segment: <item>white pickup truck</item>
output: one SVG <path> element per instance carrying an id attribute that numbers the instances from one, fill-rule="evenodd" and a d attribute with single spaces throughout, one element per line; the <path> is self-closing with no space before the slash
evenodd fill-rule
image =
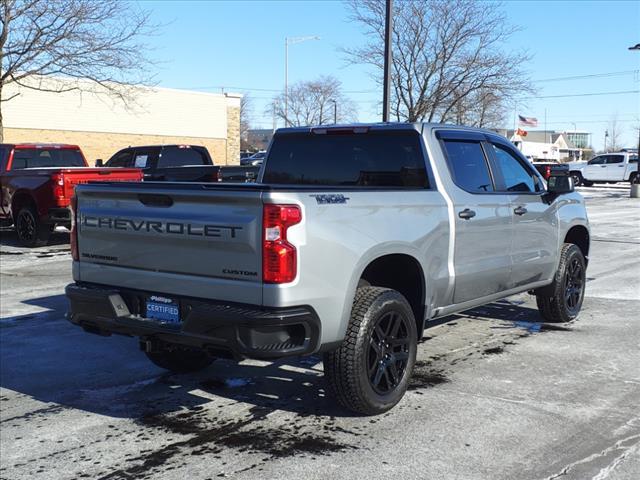
<path id="1" fill-rule="evenodd" d="M 612 183 L 624 181 L 628 181 L 633 184 L 638 174 L 638 158 L 637 154 L 626 152 L 601 154 L 586 162 L 573 162 L 568 164 L 575 186 L 581 185 L 588 186 L 592 186 L 596 182 L 603 182 Z"/>
<path id="2" fill-rule="evenodd" d="M 406 391 L 424 328 L 435 319 L 525 291 L 535 293 L 542 318 L 552 322 L 576 319 L 583 301 L 589 246 L 589 227 L 583 198 L 574 190 L 566 169 L 556 170 L 546 181 L 508 140 L 488 131 L 435 124 L 371 124 L 278 130 L 273 140 L 256 184 L 152 182 L 82 185 L 76 189 L 72 246 L 74 283 L 65 289 L 70 301 L 69 320 L 87 331 L 103 335 L 121 334 L 139 337 L 143 349 L 153 363 L 178 373 L 206 368 L 216 357 L 228 355 L 266 359 L 322 353 L 329 392 L 345 407 L 364 414 L 382 413 L 395 405 Z"/>

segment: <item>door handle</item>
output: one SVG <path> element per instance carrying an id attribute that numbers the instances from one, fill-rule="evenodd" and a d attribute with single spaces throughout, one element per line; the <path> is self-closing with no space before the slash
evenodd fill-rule
<path id="1" fill-rule="evenodd" d="M 514 209 L 514 213 L 517 215 L 523 215 L 527 213 L 527 209 L 521 206 L 519 206 Z"/>
<path id="2" fill-rule="evenodd" d="M 606 165 L 601 165 L 601 168 L 606 168 Z"/>
<path id="3" fill-rule="evenodd" d="M 459 215 L 458 216 L 463 219 L 468 220 L 476 216 L 476 212 L 467 208 L 457 214 Z"/>

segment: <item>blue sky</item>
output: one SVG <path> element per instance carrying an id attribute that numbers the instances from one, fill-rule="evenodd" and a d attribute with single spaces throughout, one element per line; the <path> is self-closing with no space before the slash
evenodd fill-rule
<path id="1" fill-rule="evenodd" d="M 228 91 L 247 92 L 253 99 L 253 125 L 270 129 L 273 120 L 264 111 L 265 106 L 284 82 L 284 37 L 316 35 L 321 39 L 289 46 L 289 82 L 312 79 L 322 75 L 333 75 L 340 79 L 346 92 L 369 92 L 349 94 L 357 106 L 359 121 L 378 121 L 380 97 L 368 67 L 347 65 L 339 47 L 361 44 L 365 39 L 359 25 L 348 22 L 346 6 L 340 1 L 219 1 L 203 2 L 145 1 L 140 4 L 153 12 L 153 21 L 165 24 L 160 34 L 148 40 L 154 50 L 152 55 L 162 61 L 157 78 L 160 86 L 218 92 L 222 86 Z M 640 51 L 630 51 L 626 48 L 640 42 L 640 1 L 556 1 L 509 1 L 502 5 L 512 24 L 521 28 L 504 49 L 526 50 L 534 57 L 525 66 L 538 89 L 538 96 L 570 95 L 640 90 Z M 623 143 L 629 146 L 637 146 L 637 137 L 632 128 L 640 123 L 640 93 L 551 98 L 529 98 L 517 113 L 539 118 L 539 129 L 544 127 L 545 109 L 548 129 L 567 130 L 577 129 L 592 132 L 592 143 L 596 149 L 602 148 L 605 130 L 616 113 Z M 570 80 L 544 80 L 600 74 L 608 75 Z M 513 122 L 510 118 L 504 126 L 511 127 Z"/>

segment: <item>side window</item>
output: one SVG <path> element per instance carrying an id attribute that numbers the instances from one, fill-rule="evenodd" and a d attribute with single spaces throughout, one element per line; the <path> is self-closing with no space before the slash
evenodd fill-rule
<path id="1" fill-rule="evenodd" d="M 638 156 L 631 156 L 629 159 L 628 163 L 638 163 Z"/>
<path id="2" fill-rule="evenodd" d="M 132 167 L 132 162 L 133 150 L 125 150 L 115 154 L 106 164 L 107 167 Z"/>
<path id="3" fill-rule="evenodd" d="M 606 163 L 609 164 L 617 164 L 622 163 L 624 159 L 623 155 L 608 155 Z"/>
<path id="4" fill-rule="evenodd" d="M 5 170 L 6 168 L 6 161 L 8 156 L 9 148 L 7 147 L 0 147 L 0 170 Z"/>
<path id="5" fill-rule="evenodd" d="M 535 192 L 541 190 L 532 172 L 528 171 L 514 155 L 505 148 L 499 145 L 492 144 L 493 150 L 495 157 L 497 167 L 502 177 L 506 191 L 513 192 Z"/>
<path id="6" fill-rule="evenodd" d="M 461 188 L 471 193 L 480 193 L 493 192 L 494 188 L 485 156 L 480 142 L 451 140 L 444 140 L 443 143 L 447 156 L 450 171 L 454 181 Z"/>
<path id="7" fill-rule="evenodd" d="M 605 156 L 597 156 L 588 162 L 588 165 L 600 165 L 605 164 Z"/>

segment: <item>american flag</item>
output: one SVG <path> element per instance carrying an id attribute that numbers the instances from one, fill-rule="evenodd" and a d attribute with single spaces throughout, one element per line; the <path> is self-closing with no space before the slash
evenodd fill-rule
<path id="1" fill-rule="evenodd" d="M 537 118 L 533 117 L 525 117 L 521 115 L 518 115 L 519 121 L 519 125 L 522 126 L 527 126 L 536 127 L 538 126 L 538 122 Z"/>

